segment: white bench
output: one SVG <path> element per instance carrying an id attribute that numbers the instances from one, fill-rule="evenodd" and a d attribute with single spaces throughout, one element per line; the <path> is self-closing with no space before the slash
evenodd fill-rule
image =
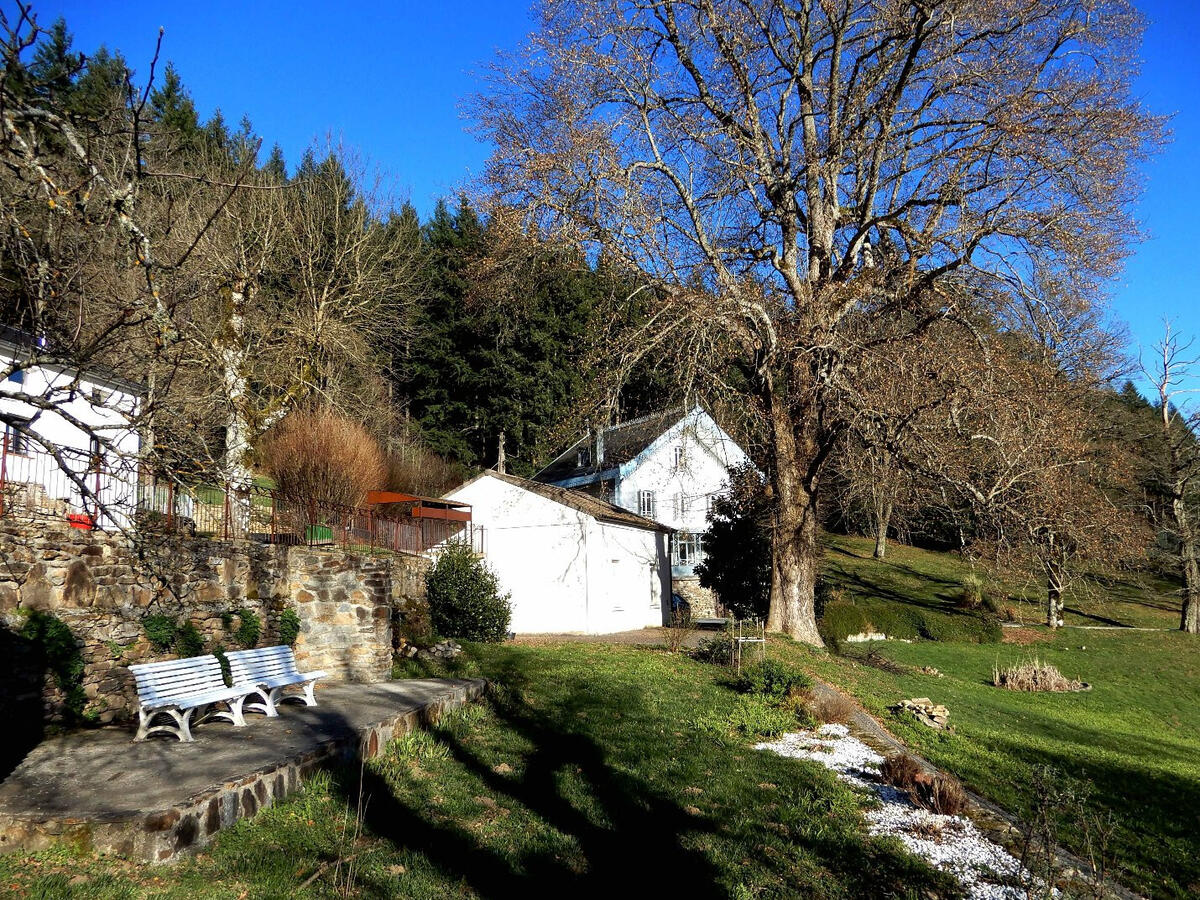
<path id="1" fill-rule="evenodd" d="M 292 647 L 284 645 L 271 647 L 231 652 L 227 654 L 233 681 L 255 685 L 257 694 L 264 699 L 262 703 L 249 703 L 246 708 L 263 712 L 268 716 L 277 716 L 276 705 L 286 699 L 300 699 L 310 706 L 318 705 L 313 692 L 315 681 L 328 675 L 325 671 L 298 672 Z M 303 694 L 281 694 L 286 687 L 303 685 Z"/>
<path id="2" fill-rule="evenodd" d="M 192 742 L 191 725 L 210 715 L 229 720 L 236 728 L 245 726 L 242 710 L 244 700 L 256 692 L 254 684 L 236 682 L 232 688 L 225 684 L 219 661 L 212 655 L 176 660 L 133 665 L 129 667 L 135 678 L 139 702 L 139 726 L 135 740 L 140 741 L 157 732 L 173 734 L 182 742 Z M 175 723 L 153 725 L 153 720 L 162 715 L 169 716 Z M 213 709 L 220 704 L 227 706 L 227 710 Z"/>

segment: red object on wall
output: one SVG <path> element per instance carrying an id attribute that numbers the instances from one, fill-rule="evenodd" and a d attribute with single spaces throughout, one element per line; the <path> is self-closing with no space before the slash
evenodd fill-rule
<path id="1" fill-rule="evenodd" d="M 95 520 L 93 516 L 88 514 L 72 513 L 67 515 L 67 517 L 70 527 L 85 530 L 93 530 L 95 527 Z"/>

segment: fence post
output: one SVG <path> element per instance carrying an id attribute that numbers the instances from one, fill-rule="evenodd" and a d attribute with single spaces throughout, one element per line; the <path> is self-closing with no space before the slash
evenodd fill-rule
<path id="1" fill-rule="evenodd" d="M 167 527 L 171 531 L 174 527 L 175 501 L 175 496 L 174 492 L 175 488 L 174 480 L 173 479 L 168 482 L 168 496 Z"/>
<path id="2" fill-rule="evenodd" d="M 229 538 L 230 502 L 230 496 L 231 484 L 227 481 L 224 486 L 223 526 L 223 539 L 227 541 Z"/>
<path id="3" fill-rule="evenodd" d="M 276 496 L 273 490 L 270 494 L 271 504 L 271 543 L 275 544 L 277 540 L 276 502 Z"/>

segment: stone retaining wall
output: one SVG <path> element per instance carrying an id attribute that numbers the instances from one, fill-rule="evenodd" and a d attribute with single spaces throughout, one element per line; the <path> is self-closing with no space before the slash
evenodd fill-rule
<path id="1" fill-rule="evenodd" d="M 148 614 L 164 614 L 178 622 L 191 621 L 204 641 L 204 651 L 239 649 L 236 610 L 245 609 L 255 614 L 263 625 L 258 646 L 277 644 L 280 615 L 286 607 L 296 610 L 302 623 L 295 650 L 301 667 L 325 669 L 333 680 L 379 681 L 390 675 L 394 626 L 423 603 L 425 560 L 407 557 L 362 557 L 331 549 L 273 546 L 250 541 L 223 542 L 172 534 L 134 542 L 121 535 L 72 529 L 56 523 L 11 517 L 0 519 L 0 722 L 22 721 L 27 728 L 68 718 L 66 693 L 56 684 L 41 648 L 21 635 L 33 611 L 48 614 L 67 626 L 81 653 L 84 720 L 99 724 L 126 721 L 137 707 L 129 664 L 173 658 L 173 653 L 153 648 L 142 624 Z"/>

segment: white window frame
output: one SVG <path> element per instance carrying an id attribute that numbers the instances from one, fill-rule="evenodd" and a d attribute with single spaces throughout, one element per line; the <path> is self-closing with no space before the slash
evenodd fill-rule
<path id="1" fill-rule="evenodd" d="M 640 490 L 638 494 L 638 510 L 640 515 L 653 519 L 657 514 L 657 510 L 656 493 L 651 490 Z"/>
<path id="2" fill-rule="evenodd" d="M 685 448 L 681 445 L 679 445 L 674 448 L 674 467 L 677 469 L 684 468 L 686 460 Z"/>
<path id="3" fill-rule="evenodd" d="M 18 429 L 15 425 L 5 421 L 0 435 L 7 439 L 7 453 L 18 456 L 31 456 L 31 439 L 28 432 Z M 25 420 L 26 427 L 30 424 L 30 420 Z"/>
<path id="4" fill-rule="evenodd" d="M 672 566 L 695 566 L 704 559 L 704 533 L 679 531 L 672 536 L 671 548 Z"/>

